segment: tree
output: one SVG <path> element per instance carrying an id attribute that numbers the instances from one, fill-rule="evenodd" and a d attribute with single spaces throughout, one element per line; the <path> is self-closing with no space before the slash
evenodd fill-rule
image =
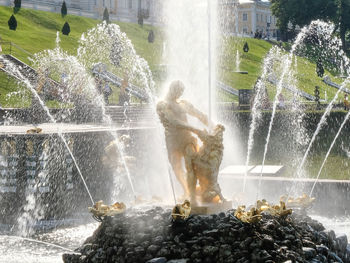
<path id="1" fill-rule="evenodd" d="M 151 29 L 148 35 L 148 41 L 149 43 L 153 43 L 155 38 L 154 31 L 152 30 Z"/>
<path id="2" fill-rule="evenodd" d="M 320 108 L 320 90 L 319 86 L 315 86 L 314 94 L 316 105 L 316 109 L 319 110 Z"/>
<path id="3" fill-rule="evenodd" d="M 288 0 L 271 0 L 271 9 L 273 14 L 277 19 L 277 25 L 281 33 L 282 39 L 283 40 L 287 40 L 285 36 L 288 30 L 288 24 L 290 19 L 290 15 L 289 12 L 291 8 L 288 5 Z"/>
<path id="4" fill-rule="evenodd" d="M 336 26 L 336 28 L 339 32 L 339 35 L 342 42 L 343 50 L 346 50 L 347 46 L 346 45 L 346 41 L 345 39 L 347 31 L 350 29 L 350 0 L 336 0 L 337 10 L 336 15 L 333 21 Z"/>
<path id="5" fill-rule="evenodd" d="M 65 23 L 62 29 L 62 34 L 67 35 L 68 36 L 70 32 L 70 27 L 68 23 L 69 22 L 65 22 Z"/>
<path id="6" fill-rule="evenodd" d="M 141 10 L 138 12 L 138 24 L 141 26 L 143 26 L 143 19 L 144 21 L 143 16 Z"/>
<path id="7" fill-rule="evenodd" d="M 17 27 L 17 21 L 14 15 L 11 15 L 10 19 L 8 21 L 8 25 L 10 30 L 14 30 L 15 31 Z"/>
<path id="8" fill-rule="evenodd" d="M 248 52 L 249 51 L 249 47 L 247 42 L 246 41 L 243 47 L 243 50 L 244 52 Z"/>
<path id="9" fill-rule="evenodd" d="M 64 0 L 61 7 L 61 13 L 62 17 L 65 17 L 67 14 L 67 8 L 66 3 Z"/>
<path id="10" fill-rule="evenodd" d="M 316 64 L 316 70 L 317 76 L 322 78 L 324 74 L 324 70 L 321 59 L 319 58 Z"/>
<path id="11" fill-rule="evenodd" d="M 107 8 L 104 9 L 103 17 L 103 21 L 106 21 L 106 23 L 110 23 L 109 17 L 109 13 Z"/>
<path id="12" fill-rule="evenodd" d="M 309 24 L 311 21 L 316 19 L 329 20 L 333 21 L 336 15 L 337 7 L 335 1 L 341 1 L 339 0 L 319 0 L 315 1 L 305 0 L 271 0 L 271 9 L 273 14 L 277 19 L 277 26 L 279 27 L 283 40 L 287 40 L 288 38 L 287 34 L 289 30 L 294 31 L 295 27 L 298 26 L 302 27 Z M 345 1 L 350 1 L 348 0 L 342 0 Z"/>
<path id="13" fill-rule="evenodd" d="M 14 0 L 14 13 L 16 13 L 20 10 L 21 6 L 21 0 Z"/>

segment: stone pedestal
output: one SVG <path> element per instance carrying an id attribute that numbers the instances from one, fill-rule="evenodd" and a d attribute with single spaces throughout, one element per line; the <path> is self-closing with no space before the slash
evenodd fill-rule
<path id="1" fill-rule="evenodd" d="M 232 209 L 232 201 L 225 201 L 221 203 L 203 203 L 203 204 L 191 207 L 191 215 L 199 215 L 197 214 L 205 215 L 214 214 L 227 211 L 228 210 Z"/>

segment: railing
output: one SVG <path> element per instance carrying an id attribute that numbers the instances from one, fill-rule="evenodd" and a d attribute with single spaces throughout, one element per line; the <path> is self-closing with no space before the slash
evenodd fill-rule
<path id="1" fill-rule="evenodd" d="M 1 55 L 1 53 L 5 54 L 9 54 L 20 59 L 21 60 L 27 63 L 27 62 L 31 62 L 30 61 L 28 58 L 28 57 L 32 58 L 33 56 L 33 54 L 24 49 L 18 45 L 10 41 L 0 41 L 2 52 L 0 52 Z"/>
<path id="2" fill-rule="evenodd" d="M 337 89 L 340 89 L 342 88 L 342 90 L 344 93 L 350 94 L 350 90 L 345 87 L 343 87 L 343 89 L 340 84 L 339 86 L 337 83 L 332 82 L 329 76 L 325 76 L 323 79 L 323 82 L 329 86 L 333 87 Z"/>

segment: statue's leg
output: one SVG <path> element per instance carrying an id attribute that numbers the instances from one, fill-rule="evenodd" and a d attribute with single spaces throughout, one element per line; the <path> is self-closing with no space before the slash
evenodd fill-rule
<path id="1" fill-rule="evenodd" d="M 176 177 L 182 186 L 184 190 L 186 198 L 189 196 L 189 191 L 188 186 L 185 175 L 185 171 L 183 169 L 182 162 L 182 158 L 183 158 L 182 154 L 176 151 L 175 152 L 169 153 L 169 160 L 171 164 Z"/>
<path id="2" fill-rule="evenodd" d="M 195 146 L 192 144 L 186 145 L 184 158 L 185 160 L 185 164 L 187 175 L 187 182 L 191 201 L 192 205 L 196 203 L 196 190 L 197 178 L 195 175 L 193 167 L 193 159 L 196 153 Z"/>

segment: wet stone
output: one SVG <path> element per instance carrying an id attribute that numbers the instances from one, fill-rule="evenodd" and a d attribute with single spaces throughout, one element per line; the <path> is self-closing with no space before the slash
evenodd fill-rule
<path id="1" fill-rule="evenodd" d="M 189 259 L 185 259 L 187 258 L 183 259 L 176 259 L 167 261 L 167 263 L 189 263 Z"/>
<path id="2" fill-rule="evenodd" d="M 274 249 L 274 241 L 272 237 L 268 235 L 264 235 L 264 238 L 262 239 L 261 246 L 263 249 L 270 250 Z"/>
<path id="3" fill-rule="evenodd" d="M 303 246 L 306 247 L 310 247 L 316 249 L 316 245 L 312 242 L 306 239 L 303 239 L 302 242 Z"/>
<path id="4" fill-rule="evenodd" d="M 344 234 L 337 236 L 336 241 L 338 245 L 340 250 L 343 251 L 345 251 L 348 244 L 348 240 L 346 235 Z"/>
<path id="5" fill-rule="evenodd" d="M 302 250 L 303 248 L 303 252 L 306 259 L 311 259 L 316 256 L 316 250 L 312 248 L 308 247 L 303 247 Z"/>
<path id="6" fill-rule="evenodd" d="M 329 252 L 328 257 L 329 260 L 333 260 L 334 262 L 343 263 L 343 261 L 338 255 L 333 252 Z"/>
<path id="7" fill-rule="evenodd" d="M 135 253 L 142 255 L 145 253 L 145 249 L 143 247 L 139 246 L 140 247 L 137 247 L 133 250 L 135 250 Z"/>
<path id="8" fill-rule="evenodd" d="M 328 247 L 327 247 L 324 245 L 317 245 L 316 248 L 317 253 L 319 254 L 326 255 L 324 256 L 328 255 L 328 251 L 329 251 Z"/>
<path id="9" fill-rule="evenodd" d="M 149 260 L 145 263 L 165 263 L 167 262 L 166 258 L 162 257 L 158 257 L 160 258 L 154 258 L 150 260 Z"/>
<path id="10" fill-rule="evenodd" d="M 207 230 L 203 232 L 204 235 L 209 236 L 215 237 L 218 236 L 219 232 L 218 229 L 214 229 L 212 230 Z"/>
<path id="11" fill-rule="evenodd" d="M 212 256 L 219 250 L 218 247 L 212 246 L 205 246 L 203 249 L 203 253 L 204 255 L 208 255 Z"/>
<path id="12" fill-rule="evenodd" d="M 147 252 L 153 255 L 153 254 L 157 254 L 155 253 L 161 248 L 159 246 L 155 245 L 150 245 L 147 250 Z"/>
<path id="13" fill-rule="evenodd" d="M 194 259 L 192 260 L 196 259 L 201 258 L 201 252 L 199 251 L 194 251 L 191 255 L 191 259 Z"/>
<path id="14" fill-rule="evenodd" d="M 159 245 L 160 244 L 163 242 L 163 237 L 162 236 L 158 236 L 154 239 L 154 243 Z"/>

